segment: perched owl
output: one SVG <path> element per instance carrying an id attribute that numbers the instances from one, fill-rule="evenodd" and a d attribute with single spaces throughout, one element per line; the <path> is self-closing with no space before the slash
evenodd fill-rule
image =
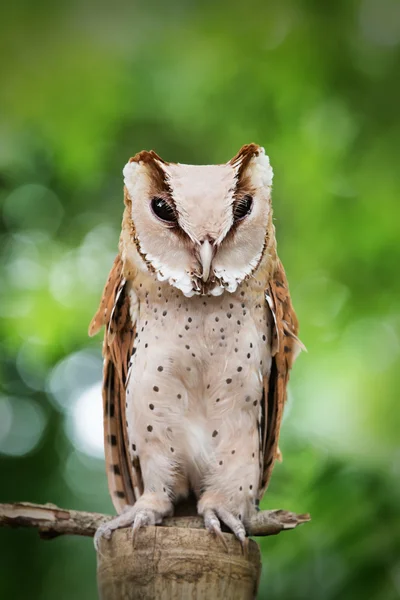
<path id="1" fill-rule="evenodd" d="M 173 512 L 176 503 L 193 493 L 197 500 L 197 509 L 209 531 L 221 536 L 221 521 L 245 544 L 248 523 L 266 489 L 278 451 L 278 438 L 291 365 L 300 347 L 297 320 L 291 302 L 285 272 L 277 255 L 271 203 L 272 169 L 263 148 L 253 144 L 244 146 L 232 160 L 222 165 L 196 166 L 164 162 L 155 152 L 144 151 L 131 158 L 123 171 L 125 208 L 118 252 L 103 293 L 100 307 L 88 330 L 92 336 L 105 324 L 104 352 L 104 425 L 106 461 L 110 493 L 119 516 L 99 529 L 95 539 L 132 524 L 135 536 L 139 527 L 159 523 Z"/>

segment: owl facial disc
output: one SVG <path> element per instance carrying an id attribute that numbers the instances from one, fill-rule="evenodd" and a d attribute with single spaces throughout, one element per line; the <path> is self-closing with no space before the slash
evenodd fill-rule
<path id="1" fill-rule="evenodd" d="M 267 231 L 271 213 L 271 192 L 273 172 L 263 148 L 253 143 L 243 147 L 235 157 L 225 164 L 201 166 L 165 162 L 154 152 L 142 151 L 129 161 L 123 171 L 126 189 L 125 198 L 127 209 L 127 218 L 131 221 L 132 239 L 128 252 L 134 263 L 140 262 L 140 267 L 154 271 L 158 278 L 181 290 L 185 296 L 210 294 L 219 295 L 226 291 L 231 293 L 258 268 L 266 247 Z"/>

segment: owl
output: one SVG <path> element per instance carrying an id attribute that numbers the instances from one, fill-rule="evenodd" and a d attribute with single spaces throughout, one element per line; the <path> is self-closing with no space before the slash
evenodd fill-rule
<path id="1" fill-rule="evenodd" d="M 247 144 L 226 164 L 198 166 L 165 162 L 153 151 L 141 151 L 124 166 L 124 210 L 118 254 L 111 269 L 98 310 L 88 330 L 91 337 L 105 325 L 103 397 L 105 454 L 109 488 L 118 516 L 97 531 L 95 543 L 119 527 L 132 526 L 134 537 L 141 527 L 161 523 L 164 517 L 172 515 L 176 504 L 193 494 L 207 530 L 220 537 L 222 523 L 245 545 L 250 521 L 267 487 L 278 451 L 278 440 L 290 368 L 301 346 L 297 336 L 298 324 L 289 293 L 285 272 L 277 254 L 271 202 L 273 170 L 262 146 Z"/>

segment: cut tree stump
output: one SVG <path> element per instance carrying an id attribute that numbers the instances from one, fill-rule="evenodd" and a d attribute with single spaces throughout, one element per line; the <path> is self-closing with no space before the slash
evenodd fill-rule
<path id="1" fill-rule="evenodd" d="M 261 570 L 261 555 L 258 545 L 250 539 L 247 555 L 243 554 L 241 545 L 232 534 L 223 533 L 226 545 L 203 529 L 154 526 L 139 530 L 133 548 L 132 529 L 122 529 L 114 532 L 110 540 L 101 539 L 98 555 L 98 567 L 97 571 L 99 596 L 102 600 L 251 600 L 256 596 Z"/>
<path id="2" fill-rule="evenodd" d="M 139 530 L 133 543 L 131 527 L 114 531 L 110 540 L 101 538 L 97 555 L 97 579 L 100 600 L 251 600 L 256 597 L 261 570 L 261 557 L 259 547 L 253 540 L 249 540 L 247 552 L 243 552 L 240 542 L 230 533 L 222 533 L 224 542 L 205 531 L 202 518 L 195 516 L 176 516 L 164 520 L 162 525 Z M 98 526 L 113 518 L 107 515 L 63 509 L 51 504 L 40 505 L 25 503 L 0 504 L 0 527 L 27 527 L 36 528 L 43 539 L 51 539 L 63 535 L 93 536 Z M 285 530 L 293 529 L 299 525 L 310 520 L 309 514 L 298 514 L 282 510 L 270 510 L 257 513 L 252 519 L 250 525 L 251 535 L 258 536 L 275 535 Z"/>

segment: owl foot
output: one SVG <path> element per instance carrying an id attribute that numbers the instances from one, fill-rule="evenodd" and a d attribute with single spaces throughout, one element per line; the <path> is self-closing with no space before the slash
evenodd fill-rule
<path id="1" fill-rule="evenodd" d="M 142 509 L 137 511 L 132 527 L 132 537 L 133 547 L 136 547 L 137 536 L 139 529 L 146 526 L 150 526 L 161 523 L 163 516 L 158 514 L 153 510 L 149 509 Z"/>
<path id="2" fill-rule="evenodd" d="M 143 494 L 139 499 L 134 506 L 125 507 L 122 513 L 113 519 L 101 525 L 97 530 L 94 537 L 94 544 L 97 552 L 99 549 L 100 538 L 110 539 L 114 530 L 132 526 L 133 536 L 133 545 L 135 546 L 138 531 L 141 527 L 154 525 L 161 523 L 163 518 L 172 514 L 172 503 L 163 499 L 155 498 L 153 494 L 149 495 Z"/>
<path id="3" fill-rule="evenodd" d="M 134 509 L 131 505 L 130 507 L 125 507 L 124 511 L 119 515 L 113 519 L 107 522 L 102 524 L 96 531 L 94 537 L 94 545 L 97 552 L 99 551 L 100 538 L 104 538 L 108 540 L 111 538 L 113 532 L 117 529 L 125 527 L 131 524 L 131 520 L 129 519 L 130 513 L 130 509 Z"/>
<path id="4" fill-rule="evenodd" d="M 232 532 L 240 542 L 242 547 L 243 553 L 247 556 L 248 546 L 248 539 L 246 536 L 246 531 L 244 526 L 240 519 L 236 517 L 228 510 L 222 507 L 217 507 L 213 508 L 207 508 L 202 510 L 199 507 L 199 511 L 203 517 L 205 526 L 207 530 L 217 536 L 223 543 L 227 550 L 227 545 L 222 533 L 220 521 L 222 521 Z"/>

